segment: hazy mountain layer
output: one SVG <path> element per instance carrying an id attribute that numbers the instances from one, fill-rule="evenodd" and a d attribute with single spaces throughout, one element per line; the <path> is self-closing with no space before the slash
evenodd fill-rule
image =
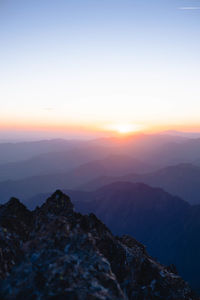
<path id="1" fill-rule="evenodd" d="M 108 176 L 118 174 L 124 175 L 128 172 L 135 170 L 135 172 L 144 172 L 152 168 L 152 166 L 130 157 L 123 155 L 110 155 L 104 159 L 98 160 L 83 164 L 80 166 L 70 171 L 68 171 L 65 165 L 70 166 L 76 162 L 81 161 L 73 151 L 69 157 L 66 156 L 66 162 L 62 164 L 62 160 L 57 159 L 57 166 L 59 163 L 62 169 L 67 171 L 59 172 L 53 172 L 53 174 L 36 176 L 14 181 L 12 180 L 0 182 L 0 198 L 4 203 L 8 199 L 14 195 L 19 198 L 24 200 L 33 196 L 36 194 L 46 192 L 52 191 L 58 188 L 62 189 L 66 188 L 71 189 L 84 184 L 91 180 L 97 176 L 108 175 Z M 82 157 L 92 158 L 92 153 L 86 150 L 84 154 L 82 152 Z M 44 172 L 44 168 L 41 162 L 40 167 Z M 17 168 L 18 172 L 21 173 L 21 168 Z"/>
<path id="2" fill-rule="evenodd" d="M 32 158 L 34 156 L 50 152 L 59 152 L 69 150 L 75 147 L 79 147 L 83 144 L 82 143 L 81 141 L 74 141 L 59 139 L 54 139 L 50 140 L 45 140 L 29 142 L 4 143 L 0 143 L 0 164 L 8 163 L 11 162 L 15 162 Z"/>
<path id="3" fill-rule="evenodd" d="M 89 182 L 85 185 L 79 187 L 84 190 L 95 190 L 107 184 L 118 181 L 133 182 L 142 182 L 150 185 L 156 187 L 160 187 L 172 194 L 179 196 L 187 201 L 192 204 L 200 204 L 200 167 L 190 164 L 178 164 L 180 165 L 170 166 L 154 172 L 146 174 L 129 174 L 125 176 L 118 176 L 108 177 L 104 176 L 96 179 Z"/>
<path id="4" fill-rule="evenodd" d="M 186 162 L 198 161 L 200 145 L 199 139 L 192 140 L 177 136 L 163 135 L 147 135 L 139 134 L 124 138 L 114 138 L 100 139 L 89 141 L 51 140 L 34 142 L 14 143 L 0 143 L 0 181 L 5 180 L 14 180 L 31 176 L 60 172 L 65 172 L 79 166 L 84 163 L 103 158 L 110 154 L 119 155 L 126 155 L 134 158 L 147 164 L 157 168 L 171 164 Z"/>

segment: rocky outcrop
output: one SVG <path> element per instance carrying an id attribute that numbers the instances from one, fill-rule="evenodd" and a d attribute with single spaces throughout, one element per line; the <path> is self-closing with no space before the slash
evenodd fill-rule
<path id="1" fill-rule="evenodd" d="M 33 225 L 33 216 L 31 212 L 21 203 L 15 198 L 11 198 L 10 201 L 5 204 L 0 206 L 0 278 L 5 278 L 10 272 L 13 266 L 23 257 L 23 253 L 22 248 L 23 244 L 29 238 L 29 234 Z"/>
<path id="2" fill-rule="evenodd" d="M 41 207 L 32 212 L 28 211 L 18 200 L 14 199 L 0 207 L 0 275 L 2 279 L 0 283 L 0 299 L 4 300 L 19 299 L 76 299 L 80 300 L 97 299 L 105 300 L 122 299 L 150 300 L 163 299 L 192 300 L 197 298 L 192 292 L 190 288 L 176 273 L 173 268 L 167 268 L 152 259 L 147 253 L 144 246 L 129 236 L 115 237 L 110 231 L 94 214 L 84 215 L 74 212 L 70 199 L 60 191 L 56 191 Z"/>

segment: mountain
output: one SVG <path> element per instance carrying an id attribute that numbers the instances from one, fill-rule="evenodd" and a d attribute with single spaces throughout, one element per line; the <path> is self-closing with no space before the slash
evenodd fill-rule
<path id="1" fill-rule="evenodd" d="M 170 165 L 178 164 L 183 163 L 192 163 L 196 160 L 200 159 L 200 138 L 188 138 L 176 135 L 160 134 L 149 135 L 141 134 L 135 135 L 123 138 L 122 139 L 118 138 L 103 139 L 96 142 L 96 145 L 99 145 L 107 147 L 112 147 L 118 151 L 124 154 L 134 156 L 134 157 L 143 161 L 148 162 L 161 168 Z"/>
<path id="2" fill-rule="evenodd" d="M 138 182 L 142 182 L 155 187 L 159 187 L 174 195 L 176 195 L 186 200 L 192 204 L 200 204 L 200 167 L 192 164 L 180 164 L 178 165 L 170 166 L 151 173 L 143 174 L 130 174 L 123 176 L 105 176 L 99 177 L 95 179 L 80 187 L 83 190 L 94 190 L 108 184 L 118 181 Z"/>
<path id="3" fill-rule="evenodd" d="M 65 173 L 83 164 L 101 160 L 112 154 L 116 156 L 120 155 L 134 158 L 135 163 L 140 163 L 140 169 L 133 165 L 133 169 L 128 168 L 127 173 L 151 171 L 174 164 L 199 162 L 200 139 L 189 139 L 178 136 L 162 135 L 150 135 L 138 134 L 128 137 L 99 139 L 89 141 L 51 140 L 34 142 L 18 143 L 4 143 L 0 144 L 0 181 L 24 179 L 28 177 L 53 174 L 61 173 Z M 142 167 L 141 162 L 145 163 L 147 165 Z M 128 162 L 124 161 L 124 165 L 128 166 Z M 103 167 L 106 168 L 106 162 Z M 95 174 L 96 177 L 101 175 Z M 104 173 L 104 176 L 109 174 Z M 115 165 L 113 163 L 113 170 Z"/>
<path id="4" fill-rule="evenodd" d="M 101 147 L 96 147 L 94 146 L 89 148 L 87 147 L 79 147 L 67 150 L 67 148 L 64 152 L 64 146 L 62 152 L 50 152 L 41 154 L 30 158 L 26 160 L 22 160 L 15 162 L 6 163 L 0 165 L 0 181 L 9 180 L 16 180 L 34 176 L 47 175 L 51 174 L 64 173 L 92 160 L 102 159 L 111 153 L 108 150 Z"/>
<path id="5" fill-rule="evenodd" d="M 138 160 L 144 161 L 157 167 L 164 167 L 170 164 L 185 163 L 191 163 L 196 160 L 200 159 L 199 153 L 200 147 L 200 138 L 192 139 L 179 136 L 164 134 L 145 135 L 141 133 L 126 137 L 116 137 L 92 140 L 88 141 L 74 140 L 64 140 L 60 139 L 31 142 L 11 143 L 0 143 L 0 170 L 3 169 L 0 173 L 0 180 L 5 179 L 19 179 L 16 175 L 23 177 L 38 175 L 42 172 L 45 173 L 45 167 L 49 173 L 49 169 L 57 170 L 61 168 L 60 160 L 61 162 L 61 157 L 65 158 L 68 154 L 73 159 L 73 152 L 80 164 L 88 162 L 96 159 L 100 159 L 110 154 L 131 156 Z M 84 160 L 84 155 L 85 157 L 87 152 L 92 154 L 90 159 Z M 22 176 L 16 171 L 18 167 L 22 168 Z M 39 168 L 41 162 L 44 169 Z M 48 168 L 47 160 L 50 163 Z M 13 178 L 11 173 L 15 173 Z M 58 159 L 58 165 L 55 163 Z M 72 167 L 78 166 L 78 163 Z M 19 162 L 19 164 L 11 164 Z M 33 168 L 33 172 L 31 173 L 32 168 Z"/>
<path id="6" fill-rule="evenodd" d="M 94 194 L 90 192 L 75 190 L 63 189 L 62 191 L 66 194 L 72 199 L 73 199 L 73 203 L 79 203 L 86 202 L 86 203 L 94 200 Z M 38 205 L 38 207 L 41 206 L 45 199 L 49 198 L 51 196 L 52 192 L 48 192 L 50 193 L 44 193 L 38 194 L 34 196 L 23 201 L 23 204 L 30 210 L 34 210 Z M 79 206 L 78 208 L 80 208 Z"/>
<path id="7" fill-rule="evenodd" d="M 90 149 L 95 148 L 102 148 L 101 150 L 108 148 L 110 153 L 121 154 L 125 154 L 124 150 L 131 145 L 134 147 L 138 146 L 140 148 L 144 145 L 150 147 L 151 143 L 155 149 L 160 144 L 162 145 L 170 141 L 180 141 L 184 138 L 176 137 L 170 137 L 166 135 L 162 137 L 157 137 L 157 135 L 144 135 L 140 134 L 129 137 L 129 139 L 119 138 L 103 138 L 92 140 L 75 140 L 55 139 L 34 141 L 20 142 L 0 142 L 0 164 L 5 164 L 7 163 L 28 160 L 35 156 L 52 152 L 53 153 L 60 153 L 72 150 L 72 149 L 76 149 L 86 148 Z M 115 149 L 115 152 L 111 151 Z"/>
<path id="8" fill-rule="evenodd" d="M 54 172 L 51 174 L 36 176 L 31 177 L 19 180 L 9 180 L 0 182 L 0 198 L 3 203 L 8 199 L 14 195 L 24 201 L 24 200 L 33 196 L 40 193 L 51 192 L 56 189 L 73 189 L 78 186 L 85 184 L 97 176 L 108 175 L 121 174 L 125 174 L 131 170 L 139 171 L 143 172 L 151 169 L 154 167 L 149 165 L 130 157 L 122 155 L 110 155 L 105 158 L 100 160 L 96 160 L 82 165 L 70 171 L 68 170 L 61 172 Z M 92 153 L 86 150 L 86 156 L 92 158 Z M 71 163 L 69 158 L 68 158 L 70 166 L 74 161 L 71 154 Z M 63 162 L 62 167 L 65 168 L 65 162 Z M 21 173 L 21 169 L 19 168 L 18 172 Z M 74 153 L 74 159 L 76 156 Z M 79 161 L 77 157 L 77 162 Z M 41 168 L 42 170 L 42 163 Z"/>
<path id="9" fill-rule="evenodd" d="M 190 164 L 181 164 L 177 165 L 168 167 L 144 176 L 144 177 L 139 175 L 138 178 L 135 178 L 134 181 L 141 181 L 146 183 L 152 186 L 157 186 L 162 188 L 172 194 L 177 195 L 186 200 L 192 204 L 200 204 L 200 167 Z"/>
<path id="10" fill-rule="evenodd" d="M 194 139 L 190 139 L 183 142 L 182 143 L 178 142 L 166 144 L 162 147 L 156 150 L 151 157 L 152 159 L 152 163 L 157 160 L 157 164 L 161 165 L 164 167 L 168 165 L 171 165 L 185 163 L 192 163 L 196 160 L 200 158 L 199 156 L 200 146 L 200 138 L 196 138 Z"/>
<path id="11" fill-rule="evenodd" d="M 147 254 L 145 247 L 130 236 L 115 237 L 105 225 L 92 214 L 84 216 L 79 213 L 74 212 L 70 199 L 60 191 L 56 191 L 41 207 L 32 212 L 28 211 L 25 206 L 16 199 L 12 199 L 0 208 L 0 233 L 2 249 L 0 259 L 0 298 L 5 300 L 18 299 L 34 299 L 38 300 L 55 299 L 74 299 L 81 300 L 85 299 L 118 300 L 128 299 L 187 300 L 193 300 L 198 299 L 187 284 L 179 277 L 173 267 L 164 267 Z"/>
<path id="12" fill-rule="evenodd" d="M 105 175 L 113 175 L 117 174 L 121 175 L 128 174 L 126 173 L 133 171 L 131 172 L 143 173 L 147 172 L 150 170 L 155 169 L 155 166 L 148 164 L 133 157 L 125 155 L 120 155 L 112 154 L 100 160 L 91 161 L 78 167 L 75 172 L 81 177 L 81 175 L 84 176 L 88 176 L 92 178 L 93 178 L 98 174 L 100 175 L 98 176 Z"/>
<path id="13" fill-rule="evenodd" d="M 189 139 L 177 136 L 159 135 L 152 135 L 154 136 L 149 135 L 143 139 L 125 143 L 124 148 L 124 153 L 128 154 L 131 153 L 134 157 L 153 164 L 161 167 L 165 167 L 169 165 L 184 163 L 192 163 L 196 160 L 200 159 L 199 152 L 200 154 L 200 138 Z"/>
<path id="14" fill-rule="evenodd" d="M 191 205 L 185 201 L 178 197 L 173 196 L 159 188 L 153 188 L 142 183 L 116 182 L 92 192 L 86 192 L 67 190 L 64 191 L 72 197 L 76 210 L 82 213 L 88 213 L 93 212 L 117 235 L 128 234 L 133 236 L 146 245 L 148 250 L 151 255 L 157 258 L 164 264 L 175 264 L 178 270 L 185 280 L 189 281 L 193 288 L 200 292 L 198 275 L 200 267 L 200 241 L 199 237 L 200 231 L 200 205 Z M 37 205 L 41 205 L 45 197 L 48 196 L 43 194 L 27 200 L 26 205 L 32 209 Z"/>
<path id="15" fill-rule="evenodd" d="M 23 160 L 27 160 L 33 157 L 44 153 L 53 152 L 59 152 L 69 150 L 75 147 L 80 147 L 85 142 L 73 140 L 55 139 L 51 139 L 53 140 L 45 140 L 29 142 L 4 143 L 0 143 L 0 164 L 3 164 L 11 162 L 15 162 Z"/>

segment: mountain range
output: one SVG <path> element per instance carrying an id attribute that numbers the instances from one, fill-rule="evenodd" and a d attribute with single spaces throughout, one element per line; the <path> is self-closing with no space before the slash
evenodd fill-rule
<path id="1" fill-rule="evenodd" d="M 176 195 L 186 200 L 192 204 L 200 204 L 200 167 L 196 165 L 190 164 L 179 164 L 171 166 L 152 172 L 144 174 L 130 174 L 123 176 L 105 176 L 99 177 L 89 182 L 85 185 L 80 186 L 79 189 L 90 191 L 91 190 L 95 190 L 103 186 L 117 181 L 134 182 L 141 182 L 145 183 L 154 187 L 159 187 L 174 195 Z"/>
<path id="2" fill-rule="evenodd" d="M 43 203 L 45 197 L 49 197 L 52 192 L 57 189 L 62 189 L 72 198 L 77 210 L 83 213 L 95 213 L 111 230 L 115 234 L 128 234 L 135 237 L 141 242 L 145 244 L 150 254 L 164 264 L 174 264 L 183 278 L 189 282 L 193 288 L 199 292 L 199 280 L 198 271 L 200 267 L 200 245 L 199 241 L 200 223 L 200 200 L 199 196 L 200 178 L 200 139 L 181 136 L 163 134 L 159 135 L 145 135 L 141 134 L 122 138 L 110 138 L 87 141 L 73 141 L 57 140 L 36 142 L 0 144 L 0 203 L 4 203 L 13 196 L 19 198 L 32 210 Z"/>
<path id="3" fill-rule="evenodd" d="M 23 179 L 17 180 L 9 180 L 0 182 L 0 193 L 1 201 L 4 202 L 9 198 L 15 195 L 17 197 L 22 199 L 23 201 L 39 193 L 51 192 L 57 188 L 64 189 L 72 189 L 84 184 L 96 177 L 96 176 L 120 174 L 122 175 L 133 170 L 136 172 L 144 172 L 153 168 L 153 166 L 144 163 L 136 159 L 123 155 L 110 155 L 104 159 L 92 161 L 88 163 L 83 164 L 75 168 L 70 171 L 66 170 L 62 172 L 54 172 L 46 175 L 34 176 Z M 20 168 L 16 170 L 21 173 Z M 41 163 L 41 169 L 43 169 L 43 165 Z M 61 164 L 64 169 L 65 164 Z"/>
<path id="4" fill-rule="evenodd" d="M 77 141 L 55 140 L 20 143 L 4 143 L 0 144 L 0 197 L 2 202 L 15 195 L 23 200 L 23 201 L 39 193 L 52 192 L 57 188 L 83 190 L 94 190 L 106 184 L 117 181 L 143 182 L 150 185 L 160 187 L 173 194 L 179 196 L 193 204 L 198 204 L 200 200 L 198 196 L 199 191 L 200 171 L 200 138 L 188 138 L 180 136 L 164 134 L 151 135 L 135 134 L 137 135 L 121 138 L 109 138 L 86 141 Z"/>
<path id="5" fill-rule="evenodd" d="M 53 152 L 60 152 L 64 151 L 69 150 L 75 147 L 79 147 L 85 142 L 75 140 L 53 139 L 49 140 L 44 140 L 28 142 L 29 141 L 21 142 L 8 142 L 4 143 L 2 141 L 0 144 L 0 164 L 15 162 L 25 160 L 27 160 L 35 156 L 46 153 Z"/>

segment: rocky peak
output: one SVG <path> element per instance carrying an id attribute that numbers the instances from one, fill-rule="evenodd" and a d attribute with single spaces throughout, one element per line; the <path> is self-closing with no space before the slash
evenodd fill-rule
<path id="1" fill-rule="evenodd" d="M 65 215 L 65 216 L 73 213 L 73 205 L 69 197 L 59 190 L 56 191 L 56 192 L 51 195 L 41 207 L 42 208 L 39 208 L 38 212 L 42 212 L 46 214 L 59 215 Z"/>
<path id="2" fill-rule="evenodd" d="M 3 215 L 12 215 L 13 217 L 16 216 L 16 217 L 20 215 L 18 214 L 24 213 L 29 210 L 26 209 L 26 208 L 17 198 L 13 197 L 4 205 L 1 205 L 0 210 L 0 214 Z"/>
<path id="3" fill-rule="evenodd" d="M 1 206 L 0 209 L 0 226 L 19 237 L 23 240 L 25 240 L 26 239 L 33 221 L 33 217 L 31 212 L 16 198 L 12 197 L 6 204 Z"/>
<path id="4" fill-rule="evenodd" d="M 115 237 L 107 227 L 93 214 L 84 216 L 73 211 L 73 205 L 68 196 L 57 190 L 41 207 L 32 212 L 28 212 L 34 220 L 33 225 L 29 227 L 29 234 L 26 240 L 21 240 L 16 234 L 13 238 L 11 229 L 0 228 L 0 276 L 5 279 L 0 282 L 0 299 L 8 300 L 19 299 L 34 299 L 38 300 L 69 299 L 85 300 L 89 299 L 102 300 L 134 300 L 155 300 L 194 300 L 198 299 L 192 292 L 190 288 L 178 275 L 174 273 L 172 268 L 166 268 L 151 258 L 146 252 L 145 247 L 130 236 Z M 8 204 L 0 208 L 1 210 L 10 205 Z"/>
<path id="5" fill-rule="evenodd" d="M 5 204 L 0 206 L 0 278 L 4 278 L 9 275 L 10 272 L 13 267 L 20 259 L 23 255 L 23 251 L 22 251 L 21 247 L 25 241 L 29 238 L 29 234 L 33 225 L 33 216 L 31 212 L 17 199 L 13 197 Z"/>

